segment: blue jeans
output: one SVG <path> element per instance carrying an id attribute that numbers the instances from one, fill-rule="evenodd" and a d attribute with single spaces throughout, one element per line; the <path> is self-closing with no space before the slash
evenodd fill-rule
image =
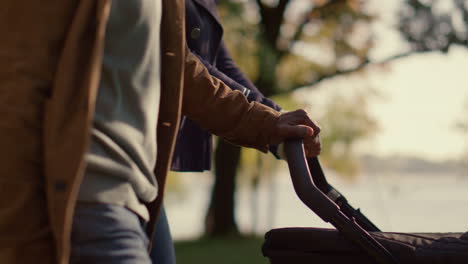
<path id="1" fill-rule="evenodd" d="M 72 246 L 70 264 L 90 264 L 94 263 L 105 264 L 151 264 L 148 252 L 148 239 L 144 229 L 145 222 L 134 213 L 126 208 L 120 206 L 107 204 L 78 202 L 75 212 L 72 229 Z"/>
<path id="2" fill-rule="evenodd" d="M 176 262 L 175 252 L 173 243 L 167 218 L 164 207 L 162 207 L 155 228 L 155 232 L 154 236 L 152 240 L 151 259 L 154 264 L 175 264 Z"/>

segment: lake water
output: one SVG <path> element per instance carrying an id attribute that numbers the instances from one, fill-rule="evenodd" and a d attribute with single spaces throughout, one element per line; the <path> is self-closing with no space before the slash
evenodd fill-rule
<path id="1" fill-rule="evenodd" d="M 328 179 L 348 200 L 355 208 L 359 207 L 366 216 L 383 231 L 414 232 L 460 232 L 468 231 L 468 177 L 454 174 L 439 175 L 427 174 L 404 174 L 364 175 L 354 182 L 350 182 L 335 176 L 327 171 Z M 262 181 L 257 193 L 253 192 L 246 186 L 241 187 L 236 196 L 237 202 L 236 216 L 239 227 L 243 232 L 262 235 L 271 228 L 293 226 L 332 227 L 325 223 L 306 207 L 297 197 L 293 189 L 286 166 L 282 166 L 274 176 L 272 181 Z M 212 176 L 205 174 L 183 174 L 181 179 L 185 190 L 181 199 L 168 196 L 166 207 L 174 239 L 188 239 L 195 238 L 201 235 L 203 231 L 203 223 L 212 183 Z"/>

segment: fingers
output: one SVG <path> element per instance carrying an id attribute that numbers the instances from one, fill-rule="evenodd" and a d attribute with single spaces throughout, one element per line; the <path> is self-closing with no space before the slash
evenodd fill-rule
<path id="1" fill-rule="evenodd" d="M 273 134 L 271 143 L 275 144 L 283 141 L 287 138 L 302 138 L 305 140 L 308 138 L 312 139 L 317 136 L 320 132 L 320 127 L 313 121 L 309 117 L 306 111 L 301 109 L 290 112 L 284 113 L 279 117 L 277 123 L 276 130 Z M 310 150 L 311 153 L 317 153 L 316 147 L 314 150 Z"/>
<path id="2" fill-rule="evenodd" d="M 304 123 L 304 124 L 313 128 L 314 132 L 313 136 L 317 136 L 320 132 L 320 126 L 319 128 L 318 124 L 311 120 L 307 113 L 307 112 L 303 111 L 305 112 Z"/>
<path id="3" fill-rule="evenodd" d="M 301 138 L 312 137 L 314 133 L 314 131 L 311 127 L 304 125 L 288 125 L 283 127 L 282 132 L 282 136 L 283 134 L 285 138 Z"/>
<path id="4" fill-rule="evenodd" d="M 312 128 L 314 132 L 314 136 L 319 134 L 320 132 L 320 128 L 317 124 L 317 123 L 311 120 L 307 112 L 303 109 L 299 109 L 294 111 L 286 113 L 288 116 L 287 115 L 288 120 L 292 123 L 289 124 L 302 124 L 308 126 Z"/>
<path id="5" fill-rule="evenodd" d="M 304 147 L 305 153 L 307 157 L 315 157 L 321 154 L 321 144 L 320 139 L 318 134 L 317 136 L 316 136 L 312 138 L 306 138 L 304 141 Z"/>

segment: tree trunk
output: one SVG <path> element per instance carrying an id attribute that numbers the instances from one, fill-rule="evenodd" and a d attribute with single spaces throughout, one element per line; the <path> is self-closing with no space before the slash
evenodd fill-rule
<path id="1" fill-rule="evenodd" d="M 219 138 L 215 154 L 215 165 L 214 169 L 215 173 L 215 182 L 212 190 L 210 203 L 205 220 L 205 234 L 208 236 L 220 236 L 237 235 L 239 232 L 235 219 L 235 197 L 236 175 L 240 159 L 240 152 L 241 148 L 239 146 L 235 146 Z"/>

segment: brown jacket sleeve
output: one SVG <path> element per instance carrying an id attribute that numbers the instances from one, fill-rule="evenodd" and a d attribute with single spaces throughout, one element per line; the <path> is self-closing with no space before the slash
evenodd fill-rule
<path id="1" fill-rule="evenodd" d="M 256 148 L 266 153 L 268 149 L 271 133 L 280 113 L 268 107 L 256 102 L 249 103 L 246 98 L 241 92 L 231 90 L 228 86 L 218 79 L 210 75 L 208 71 L 202 63 L 191 52 L 187 50 L 186 57 L 184 79 L 184 92 L 182 106 L 182 113 L 210 132 L 223 138 L 233 143 L 248 147 Z"/>

